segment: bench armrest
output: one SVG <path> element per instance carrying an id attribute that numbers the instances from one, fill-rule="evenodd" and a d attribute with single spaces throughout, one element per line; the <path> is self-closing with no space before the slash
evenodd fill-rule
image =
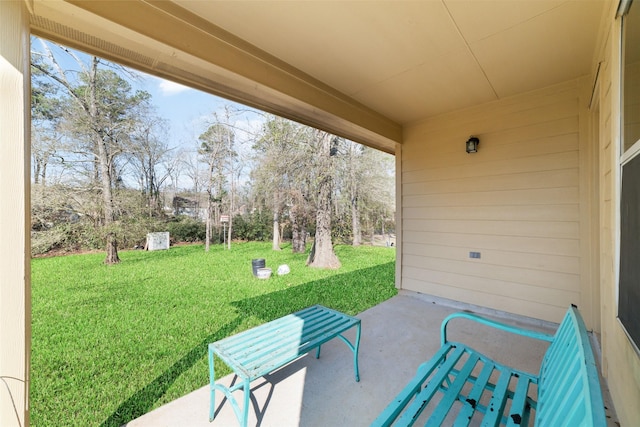
<path id="1" fill-rule="evenodd" d="M 449 321 L 455 318 L 464 318 L 478 322 L 501 330 L 516 334 L 535 339 L 551 342 L 554 340 L 554 336 L 544 333 L 518 327 L 493 320 L 470 313 L 462 312 L 458 312 L 450 315 L 444 319 L 441 325 L 441 346 L 444 346 L 447 342 L 447 333 L 446 328 Z"/>

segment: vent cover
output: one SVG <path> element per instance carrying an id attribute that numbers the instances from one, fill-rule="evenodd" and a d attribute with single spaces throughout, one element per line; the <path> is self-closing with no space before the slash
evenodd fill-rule
<path id="1" fill-rule="evenodd" d="M 91 53 L 108 58 L 112 57 L 117 60 L 117 58 L 145 66 L 151 69 L 155 64 L 155 60 L 149 57 L 123 47 L 61 24 L 38 15 L 31 15 L 31 28 L 37 33 L 42 33 L 43 36 L 67 44 L 72 44 L 78 47 L 83 47 Z"/>

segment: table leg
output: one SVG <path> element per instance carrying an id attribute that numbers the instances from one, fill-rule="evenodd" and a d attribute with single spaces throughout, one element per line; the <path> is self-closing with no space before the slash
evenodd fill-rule
<path id="1" fill-rule="evenodd" d="M 359 375 L 358 356 L 360 340 L 361 332 L 361 325 L 359 322 L 357 325 L 356 340 L 355 339 L 354 357 L 354 364 L 355 376 L 356 382 L 359 382 Z"/>
<path id="2" fill-rule="evenodd" d="M 210 386 L 210 401 L 209 422 L 213 421 L 215 413 L 215 388 L 214 390 L 215 378 L 214 355 L 212 350 L 210 348 L 208 352 L 209 364 Z"/>
<path id="3" fill-rule="evenodd" d="M 244 400 L 243 417 L 241 423 L 242 423 L 242 427 L 247 427 L 248 419 L 248 415 L 250 399 L 251 390 L 250 389 L 250 380 L 245 378 L 244 383 Z"/>

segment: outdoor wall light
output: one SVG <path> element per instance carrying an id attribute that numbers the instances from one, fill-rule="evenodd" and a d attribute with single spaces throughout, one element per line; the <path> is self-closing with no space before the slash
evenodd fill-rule
<path id="1" fill-rule="evenodd" d="M 480 142 L 478 138 L 473 136 L 471 136 L 466 142 L 466 152 L 469 153 L 476 153 L 478 149 L 479 142 Z"/>

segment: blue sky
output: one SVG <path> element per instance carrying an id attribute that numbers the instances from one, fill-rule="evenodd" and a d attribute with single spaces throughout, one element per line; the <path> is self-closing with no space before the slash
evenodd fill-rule
<path id="1" fill-rule="evenodd" d="M 176 143 L 186 143 L 204 129 L 198 129 L 203 123 L 206 118 L 211 116 L 212 112 L 223 108 L 224 100 L 188 87 L 172 82 L 149 76 L 146 76 L 141 88 L 151 93 L 153 104 L 157 107 L 158 114 L 169 121 L 173 138 Z"/>
<path id="2" fill-rule="evenodd" d="M 152 94 L 152 103 L 156 106 L 158 114 L 170 122 L 172 145 L 177 144 L 190 146 L 206 128 L 208 123 L 212 121 L 214 112 L 223 113 L 225 105 L 229 105 L 242 109 L 248 109 L 248 107 L 169 81 L 144 74 L 145 78 L 140 88 Z M 235 118 L 237 125 L 242 128 L 257 126 L 262 120 L 260 114 L 245 113 Z M 249 135 L 243 135 L 241 131 L 237 136 L 241 141 L 246 139 Z"/>

